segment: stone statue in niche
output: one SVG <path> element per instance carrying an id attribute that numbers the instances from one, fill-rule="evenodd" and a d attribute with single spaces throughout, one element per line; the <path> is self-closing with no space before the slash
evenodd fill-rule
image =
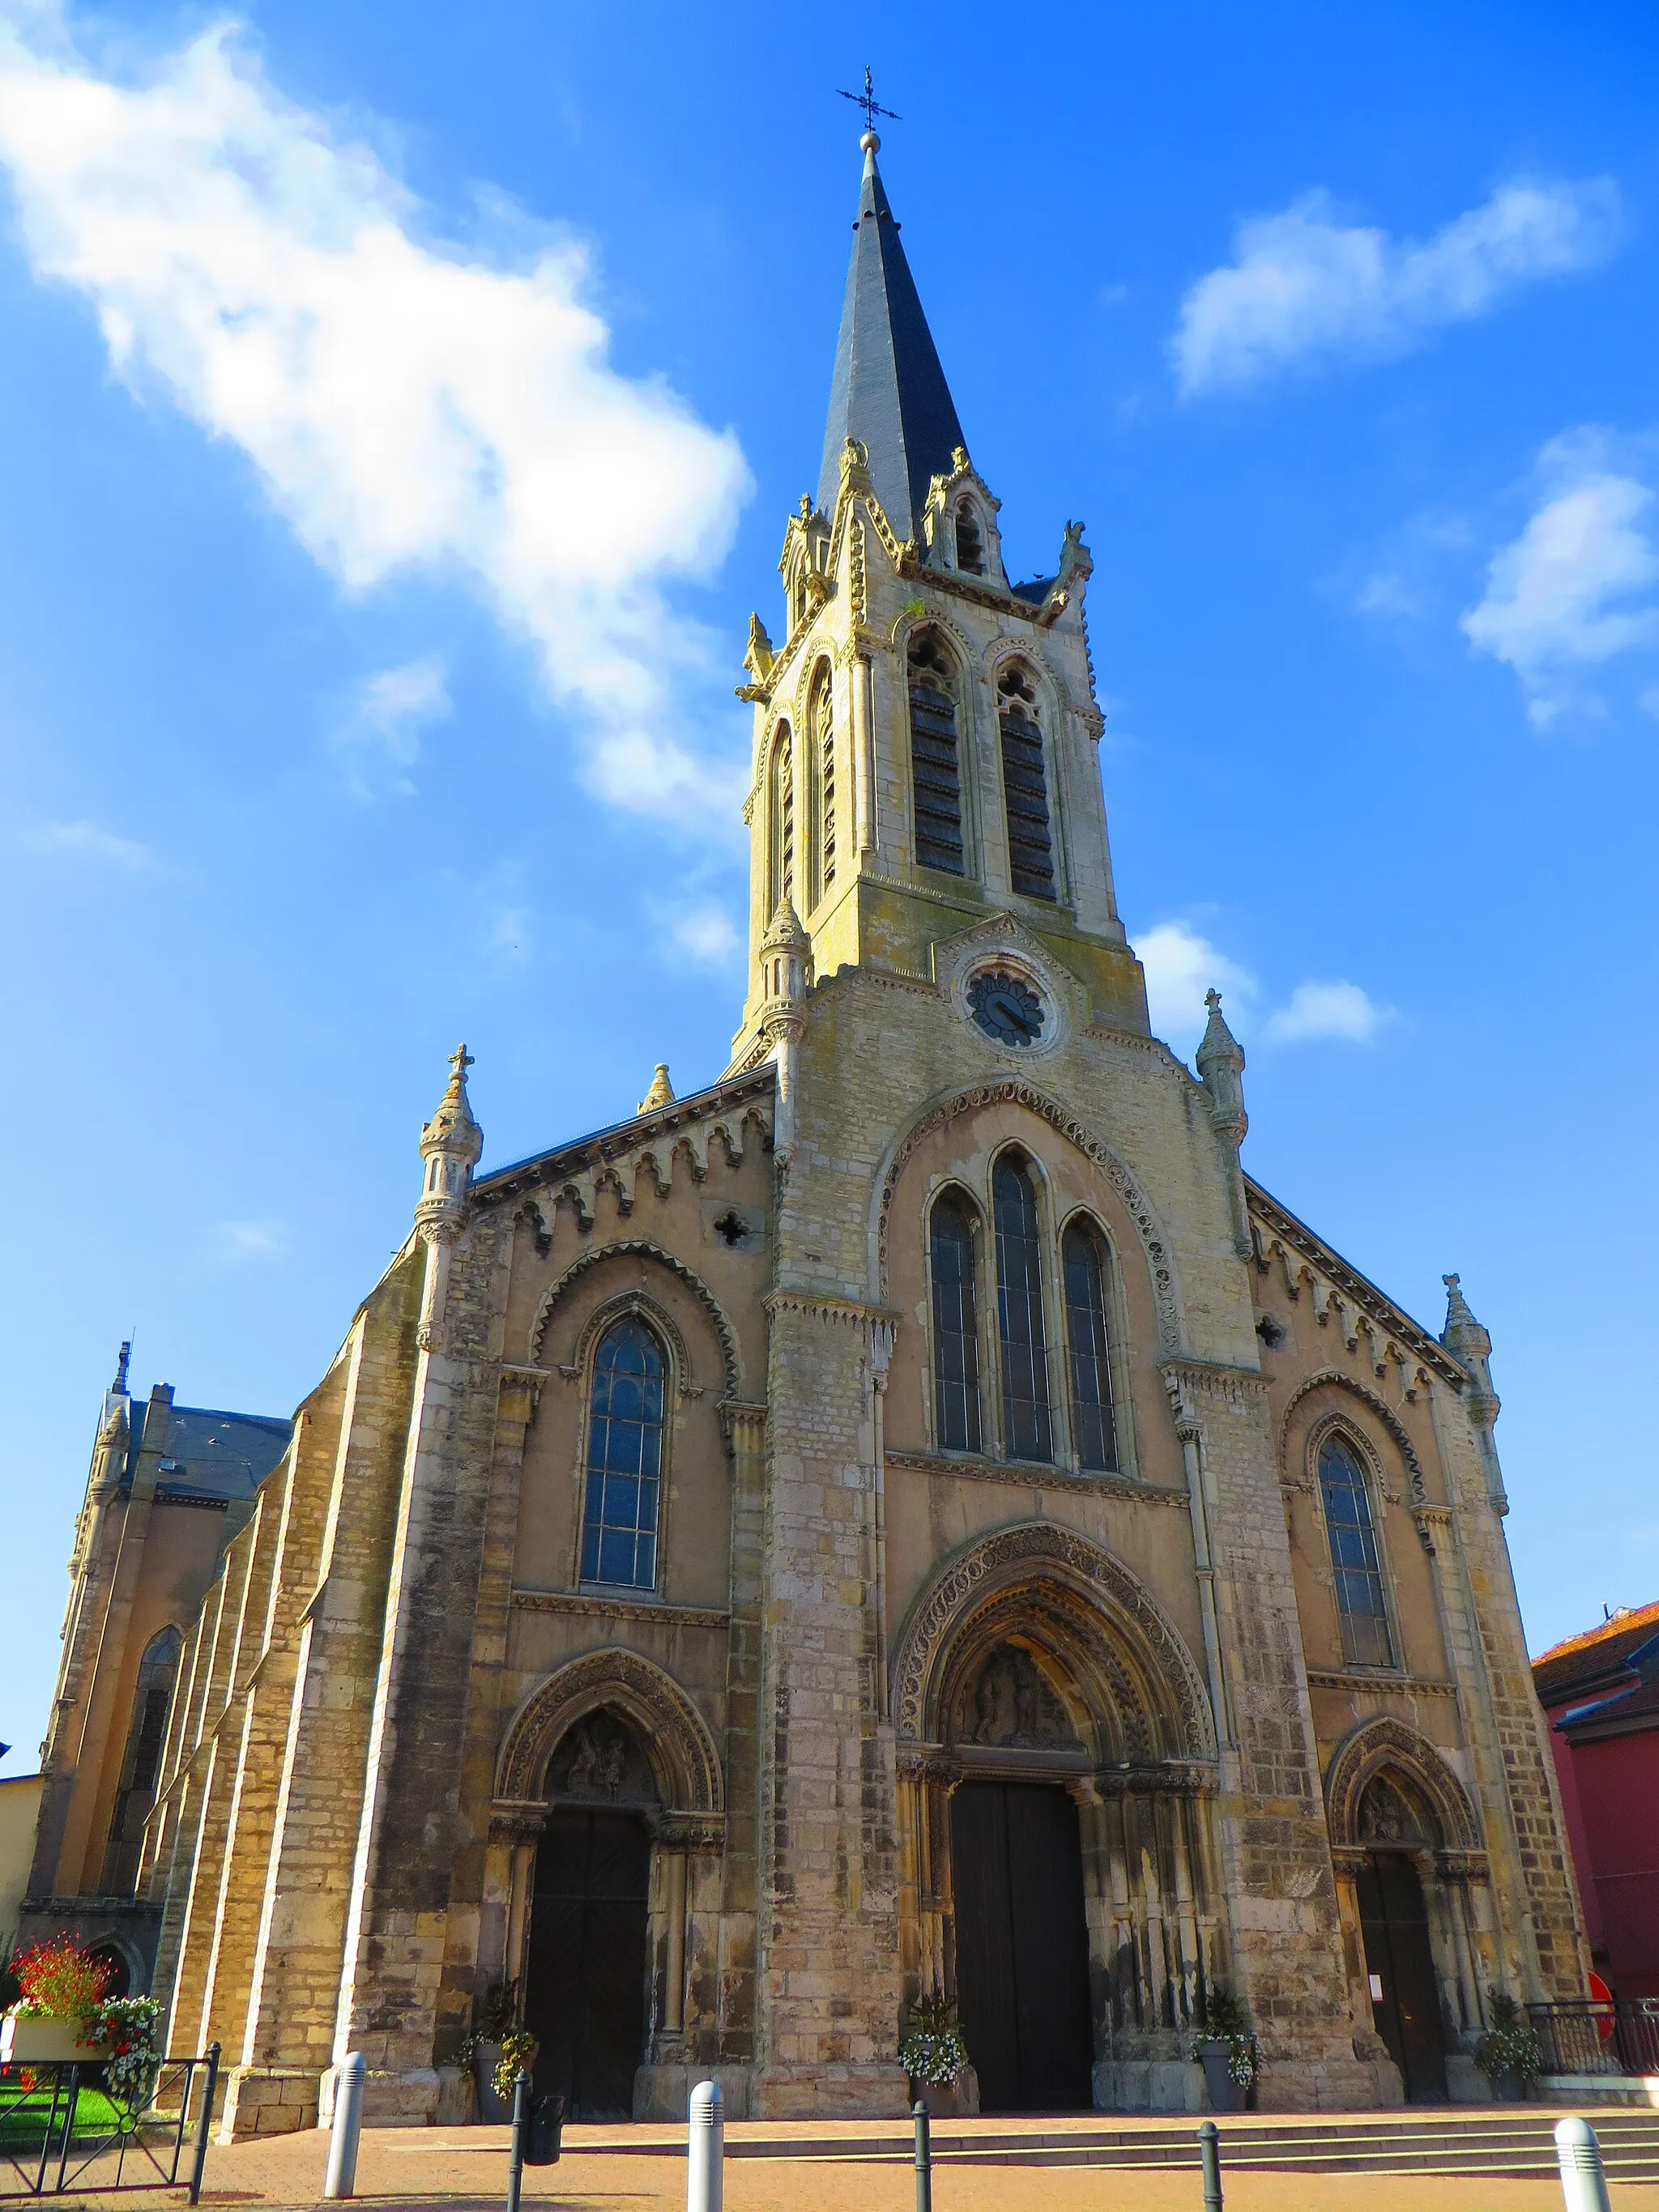
<path id="1" fill-rule="evenodd" d="M 1401 1791 L 1379 1775 L 1366 1786 L 1360 1802 L 1358 1824 L 1361 1841 L 1370 1844 L 1419 1844 L 1425 1841 L 1423 1822 Z"/>
<path id="2" fill-rule="evenodd" d="M 561 1739 L 547 1769 L 546 1794 L 550 1796 L 592 1802 L 633 1802 L 654 1801 L 658 1795 L 648 1758 L 633 1731 L 614 1715 L 601 1710 L 576 1723 Z"/>
<path id="3" fill-rule="evenodd" d="M 1018 1646 L 1006 1645 L 991 1653 L 969 1697 L 964 1701 L 963 1733 L 975 1744 L 992 1747 L 1048 1747 L 1075 1745 L 1075 1732 L 1061 1704 L 1028 1652 Z"/>

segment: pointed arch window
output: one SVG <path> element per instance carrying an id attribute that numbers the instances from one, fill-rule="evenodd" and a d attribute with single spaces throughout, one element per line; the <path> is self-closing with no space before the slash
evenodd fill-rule
<path id="1" fill-rule="evenodd" d="M 822 670 L 814 688 L 809 720 L 810 749 L 816 787 L 815 830 L 816 880 L 813 903 L 833 890 L 836 877 L 836 846 L 835 740 L 831 682 L 828 668 Z"/>
<path id="2" fill-rule="evenodd" d="M 965 873 L 957 717 L 951 667 L 934 633 L 923 629 L 911 640 L 908 660 L 916 863 L 961 876 Z"/>
<path id="3" fill-rule="evenodd" d="M 654 1587 L 665 1422 L 665 1358 L 656 1336 L 638 1317 L 628 1316 L 606 1331 L 594 1355 L 586 1467 L 580 1574 L 584 1582 L 639 1588 Z"/>
<path id="4" fill-rule="evenodd" d="M 1010 1457 L 1052 1462 L 1053 1447 L 1042 1278 L 1042 1240 L 1035 1180 L 1030 1164 L 1018 1153 L 1006 1152 L 996 1162 L 993 1180 L 1002 1380 L 1005 1447 Z"/>
<path id="5" fill-rule="evenodd" d="M 793 781 L 791 732 L 787 724 L 780 726 L 774 743 L 769 799 L 769 840 L 768 898 L 769 917 L 787 897 L 793 902 L 794 888 L 794 824 Z"/>
<path id="6" fill-rule="evenodd" d="M 981 575 L 985 571 L 983 538 L 977 514 L 971 499 L 964 498 L 958 503 L 956 516 L 957 567 L 960 571 Z"/>
<path id="7" fill-rule="evenodd" d="M 1117 1472 L 1119 1462 L 1108 1314 L 1109 1258 L 1103 1240 L 1091 1224 L 1074 1222 L 1066 1231 L 1062 1245 L 1071 1382 L 1073 1437 L 1079 1467 L 1090 1472 Z"/>
<path id="8" fill-rule="evenodd" d="M 127 1739 L 100 1887 L 105 1895 L 127 1896 L 135 1890 L 142 1854 L 143 1824 L 153 1806 L 182 1646 L 180 1631 L 170 1626 L 158 1632 L 146 1646 L 139 1664 Z"/>
<path id="9" fill-rule="evenodd" d="M 1005 669 L 999 680 L 999 712 L 1005 798 L 1012 889 L 1025 896 L 1053 901 L 1056 896 L 1050 817 L 1041 726 L 1037 720 L 1036 690 L 1029 673 L 1017 662 Z"/>
<path id="10" fill-rule="evenodd" d="M 1319 1450 L 1318 1474 L 1334 1577 L 1346 1661 L 1353 1665 L 1393 1667 L 1395 1662 L 1368 1486 L 1358 1455 L 1346 1440 L 1334 1432 L 1325 1438 Z"/>
<path id="11" fill-rule="evenodd" d="M 968 1203 L 955 1193 L 946 1192 L 935 1201 L 930 1218 L 936 1437 L 939 1449 L 977 1452 L 981 1449 L 977 1324 L 975 1223 Z"/>

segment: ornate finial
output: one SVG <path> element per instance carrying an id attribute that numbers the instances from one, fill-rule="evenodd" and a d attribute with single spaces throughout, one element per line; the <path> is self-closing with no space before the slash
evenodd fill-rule
<path id="1" fill-rule="evenodd" d="M 470 1054 L 463 1042 L 449 1057 L 448 1064 L 451 1069 L 451 1088 L 465 1088 L 466 1070 L 476 1062 L 476 1056 Z"/>
<path id="2" fill-rule="evenodd" d="M 1207 1008 L 1213 1012 L 1218 1009 L 1221 1004 L 1221 994 L 1212 987 L 1206 992 L 1205 1002 Z"/>
<path id="3" fill-rule="evenodd" d="M 116 1395 L 126 1395 L 128 1391 L 131 1349 L 131 1340 L 121 1341 L 117 1370 L 112 1389 Z"/>
<path id="4" fill-rule="evenodd" d="M 860 93 L 840 91 L 839 96 L 844 97 L 863 108 L 866 118 L 866 130 L 860 143 L 862 151 L 873 152 L 879 147 L 879 140 L 874 130 L 874 118 L 879 115 L 893 120 L 902 119 L 895 112 L 880 106 L 874 99 L 872 70 L 867 65 L 864 73 L 864 90 Z"/>
<path id="5" fill-rule="evenodd" d="M 653 1111 L 675 1101 L 670 1080 L 667 1063 L 656 1063 L 654 1070 L 653 1079 L 645 1097 L 640 1101 L 636 1111 L 641 1114 Z"/>

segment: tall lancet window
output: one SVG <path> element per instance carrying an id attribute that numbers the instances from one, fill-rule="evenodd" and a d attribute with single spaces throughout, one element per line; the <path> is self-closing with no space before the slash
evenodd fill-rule
<path id="1" fill-rule="evenodd" d="M 1346 1660 L 1351 1664 L 1391 1667 L 1394 1660 L 1370 1498 L 1363 1469 L 1352 1448 L 1339 1435 L 1328 1436 L 1319 1452 L 1318 1474 L 1334 1570 Z"/>
<path id="2" fill-rule="evenodd" d="M 641 1588 L 654 1587 L 665 1413 L 665 1358 L 656 1338 L 642 1322 L 631 1316 L 615 1324 L 600 1340 L 593 1362 L 580 1571 L 582 1581 Z"/>
<path id="3" fill-rule="evenodd" d="M 1071 1372 L 1073 1434 L 1079 1466 L 1086 1471 L 1115 1472 L 1119 1466 L 1108 1319 L 1108 1260 L 1102 1239 L 1091 1226 L 1075 1222 L 1066 1231 L 1062 1249 Z"/>
<path id="4" fill-rule="evenodd" d="M 959 570 L 975 574 L 983 574 L 985 568 L 982 533 L 977 514 L 971 500 L 964 498 L 957 505 L 956 518 L 957 567 Z"/>
<path id="5" fill-rule="evenodd" d="M 957 718 L 951 665 L 934 633 L 925 629 L 914 635 L 908 653 L 913 788 L 915 818 L 915 856 L 918 864 L 959 875 L 965 873 Z"/>
<path id="6" fill-rule="evenodd" d="M 1044 1462 L 1052 1461 L 1053 1448 L 1042 1279 L 1042 1250 L 1038 1206 L 1033 1175 L 1028 1163 L 1017 1153 L 1006 1152 L 998 1158 L 993 1181 L 1001 1353 L 1005 1448 L 1011 1457 Z"/>
<path id="7" fill-rule="evenodd" d="M 813 902 L 829 894 L 835 884 L 836 853 L 835 740 L 831 681 L 828 667 L 822 670 L 814 687 L 809 719 L 811 756 L 815 779 L 814 846 L 816 876 Z"/>
<path id="8" fill-rule="evenodd" d="M 180 1632 L 169 1626 L 153 1637 L 140 1659 L 127 1739 L 100 1886 L 106 1895 L 129 1896 L 135 1890 L 142 1853 L 143 1823 L 153 1805 L 182 1645 Z"/>
<path id="9" fill-rule="evenodd" d="M 769 799 L 769 844 L 768 897 L 769 919 L 786 896 L 793 902 L 794 891 L 794 846 L 793 781 L 791 733 L 787 725 L 781 725 L 774 742 Z"/>
<path id="10" fill-rule="evenodd" d="M 1004 785 L 1012 887 L 1017 893 L 1052 901 L 1056 896 L 1049 810 L 1041 728 L 1036 718 L 1036 690 L 1028 672 L 1016 662 L 1005 668 L 998 684 Z"/>
<path id="11" fill-rule="evenodd" d="M 975 1222 L 966 1201 L 948 1191 L 935 1201 L 930 1219 L 936 1431 L 939 1448 L 974 1452 L 981 1450 Z"/>

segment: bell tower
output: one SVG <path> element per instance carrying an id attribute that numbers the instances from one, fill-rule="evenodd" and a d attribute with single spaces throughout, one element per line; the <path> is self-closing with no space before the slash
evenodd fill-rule
<path id="1" fill-rule="evenodd" d="M 749 990 L 733 1057 L 741 1063 L 765 1048 L 769 982 L 761 947 L 786 904 L 799 920 L 818 979 L 851 964 L 931 978 L 935 946 L 1000 911 L 1014 917 L 1086 987 L 1096 1020 L 1145 1033 L 1145 982 L 1117 913 L 1097 750 L 1103 720 L 1096 703 L 1083 602 L 1092 565 L 1079 524 L 1066 524 L 1054 574 L 1016 583 L 1005 568 L 997 499 L 974 466 L 876 161 L 880 141 L 872 129 L 860 140 L 864 161 L 817 485 L 787 520 L 779 564 L 784 598 L 780 645 L 754 616 L 739 694 L 755 708 L 751 786 L 744 810 L 752 838 Z"/>

